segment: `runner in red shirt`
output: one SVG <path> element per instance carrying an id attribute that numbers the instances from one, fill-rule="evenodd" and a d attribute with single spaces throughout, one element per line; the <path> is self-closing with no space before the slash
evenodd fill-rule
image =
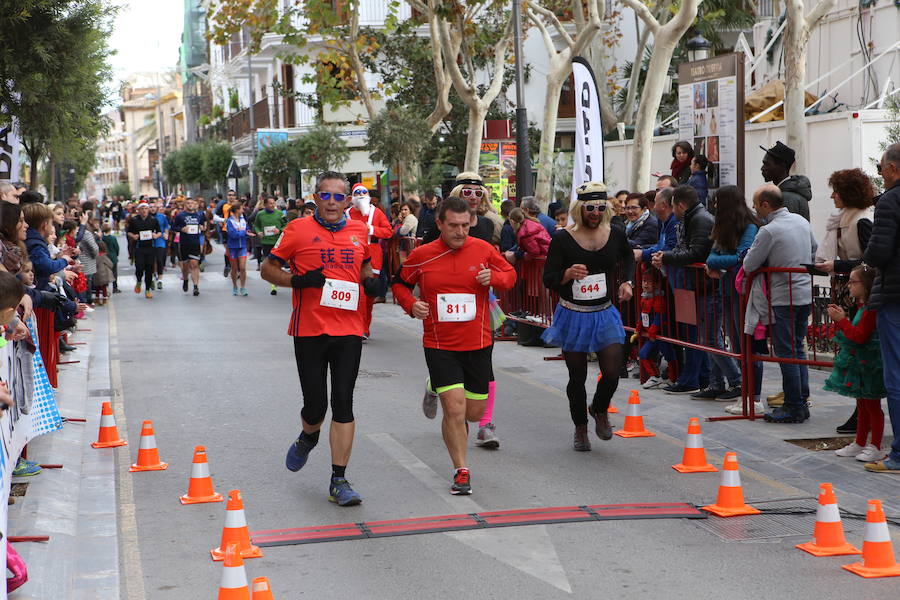
<path id="1" fill-rule="evenodd" d="M 516 282 L 516 272 L 490 243 L 468 236 L 470 217 L 466 202 L 457 197 L 449 197 L 441 203 L 436 221 L 441 234 L 437 240 L 416 249 L 408 257 L 392 286 L 393 294 L 407 313 L 423 321 L 425 357 L 429 372 L 431 385 L 440 398 L 443 410 L 442 434 L 455 469 L 450 492 L 455 495 L 471 494 L 470 473 L 466 467 L 467 421 L 478 422 L 484 411 L 490 383 L 493 379 L 491 359 L 493 345 L 489 301 L 489 287 L 503 290 L 510 289 Z M 411 292 L 417 284 L 421 293 L 417 300 Z"/>
<path id="2" fill-rule="evenodd" d="M 392 238 L 393 230 L 389 221 L 384 213 L 372 204 L 368 189 L 362 183 L 356 183 L 352 188 L 352 207 L 348 209 L 347 215 L 350 219 L 364 223 L 369 231 L 367 239 L 370 249 L 371 265 L 374 276 L 380 277 L 384 257 L 378 240 Z M 375 297 L 366 296 L 364 304 L 361 308 L 364 320 L 364 339 L 369 339 Z"/>
<path id="3" fill-rule="evenodd" d="M 288 332 L 294 339 L 295 356 L 303 397 L 301 416 L 302 432 L 288 450 L 285 464 L 290 471 L 297 471 L 305 465 L 310 452 L 318 442 L 320 429 L 327 410 L 327 371 L 331 371 L 332 422 L 330 432 L 333 471 L 329 488 L 329 499 L 343 507 L 361 503 L 361 496 L 351 488 L 345 476 L 354 438 L 353 393 L 360 362 L 364 320 L 359 309 L 362 294 L 378 293 L 379 280 L 372 276 L 365 224 L 346 218 L 344 213 L 350 200 L 347 194 L 348 182 L 343 174 L 329 171 L 318 175 L 315 198 L 317 209 L 313 216 L 294 220 L 287 225 L 262 267 L 261 275 L 266 281 L 279 286 L 293 288 L 293 310 Z"/>

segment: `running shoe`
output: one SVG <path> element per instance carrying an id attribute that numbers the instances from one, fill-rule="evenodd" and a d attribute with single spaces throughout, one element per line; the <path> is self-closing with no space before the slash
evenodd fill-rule
<path id="1" fill-rule="evenodd" d="M 426 378 L 425 387 L 425 392 L 422 403 L 423 414 L 429 419 L 433 419 L 436 417 L 437 407 L 438 395 L 432 388 L 430 378 Z"/>
<path id="2" fill-rule="evenodd" d="M 150 299 L 154 298 L 152 292 L 148 289 L 145 293 L 145 298 Z"/>
<path id="3" fill-rule="evenodd" d="M 470 483 L 470 471 L 466 468 L 458 468 L 455 472 L 450 490 L 451 495 L 470 495 L 472 491 Z"/>
<path id="4" fill-rule="evenodd" d="M 333 502 L 342 507 L 349 506 L 354 506 L 360 504 L 362 500 L 360 495 L 350 487 L 350 483 L 344 478 L 338 478 L 332 477 L 330 482 L 329 491 L 329 501 Z"/>
<path id="5" fill-rule="evenodd" d="M 189 285 L 189 281 L 186 279 L 184 279 L 182 283 L 182 288 L 184 293 L 188 292 Z"/>
<path id="6" fill-rule="evenodd" d="M 726 393 L 726 390 L 719 388 L 712 388 L 708 387 L 700 391 L 691 395 L 691 400 L 711 400 L 715 399 L 721 395 Z"/>
<path id="7" fill-rule="evenodd" d="M 39 464 L 31 461 L 28 461 L 20 457 L 17 462 L 13 472 L 13 477 L 18 477 L 33 476 L 39 474 L 42 470 Z"/>
<path id="8" fill-rule="evenodd" d="M 197 286 L 194 286 L 193 291 L 193 296 L 199 296 L 200 292 Z"/>
<path id="9" fill-rule="evenodd" d="M 306 463 L 310 452 L 316 446 L 311 444 L 305 439 L 299 436 L 290 447 L 287 453 L 285 462 L 287 469 L 293 472 L 299 471 Z"/>
<path id="10" fill-rule="evenodd" d="M 666 393 L 671 394 L 683 395 L 692 394 L 699 392 L 699 388 L 696 386 L 692 386 L 681 384 L 674 383 L 670 385 L 664 386 L 663 389 Z"/>
<path id="11" fill-rule="evenodd" d="M 162 290 L 163 288 L 163 284 L 161 280 L 159 279 L 158 278 L 156 285 L 156 289 L 158 290 Z"/>
<path id="12" fill-rule="evenodd" d="M 650 389 L 655 388 L 663 384 L 664 380 L 659 377 L 655 376 L 650 376 L 642 385 L 642 389 Z"/>
<path id="13" fill-rule="evenodd" d="M 884 459 L 887 457 L 888 453 L 878 448 L 871 444 L 868 444 L 860 453 L 855 456 L 856 460 L 867 463 L 879 461 Z"/>
<path id="14" fill-rule="evenodd" d="M 270 295 L 274 296 L 277 295 L 277 287 L 273 284 L 271 287 Z"/>
<path id="15" fill-rule="evenodd" d="M 743 407 L 742 400 L 737 400 L 737 401 L 724 407 L 725 412 L 735 415 L 741 415 L 743 412 Z M 759 416 L 763 414 L 766 409 L 761 401 L 754 402 L 754 409 L 755 415 Z"/>
<path id="16" fill-rule="evenodd" d="M 480 427 L 477 433 L 475 443 L 476 446 L 488 449 L 498 449 L 500 444 L 499 440 L 494 433 L 495 429 L 495 425 L 493 423 L 489 423 Z"/>
<path id="17" fill-rule="evenodd" d="M 737 385 L 732 387 L 728 390 L 721 394 L 716 397 L 716 400 L 720 401 L 733 400 L 741 397 L 742 393 L 741 385 Z"/>
<path id="18" fill-rule="evenodd" d="M 238 288 L 237 287 L 233 287 L 233 296 L 238 296 L 239 292 Z"/>
<path id="19" fill-rule="evenodd" d="M 139 294 L 141 291 L 141 284 L 139 283 L 137 283 L 134 288 L 134 292 L 135 294 Z"/>
<path id="20" fill-rule="evenodd" d="M 855 441 L 839 449 L 834 451 L 835 455 L 842 457 L 854 457 L 861 453 L 864 449 L 864 447 L 858 444 Z"/>
<path id="21" fill-rule="evenodd" d="M 575 451 L 583 452 L 591 450 L 591 444 L 589 440 L 587 425 L 576 425 L 575 429 L 573 445 Z"/>
<path id="22" fill-rule="evenodd" d="M 243 297 L 249 296 L 247 291 L 246 288 L 242 287 L 239 290 L 239 295 Z"/>
<path id="23" fill-rule="evenodd" d="M 772 423 L 802 423 L 809 418 L 808 415 L 808 408 L 807 411 L 802 410 L 798 413 L 787 410 L 782 406 L 774 409 L 770 412 L 764 414 L 764 421 Z"/>

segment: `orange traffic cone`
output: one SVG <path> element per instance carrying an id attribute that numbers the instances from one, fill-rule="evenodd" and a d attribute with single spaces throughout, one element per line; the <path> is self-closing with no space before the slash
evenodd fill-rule
<path id="1" fill-rule="evenodd" d="M 213 488 L 213 483 L 209 473 L 206 451 L 203 446 L 196 446 L 195 448 L 188 493 L 180 498 L 182 504 L 188 504 L 214 502 L 219 502 L 223 501 L 222 495 L 215 492 Z"/>
<path id="2" fill-rule="evenodd" d="M 102 403 L 101 417 L 98 436 L 98 440 L 90 445 L 95 448 L 106 448 L 127 445 L 127 442 L 121 439 L 118 433 L 110 403 L 108 400 Z"/>
<path id="3" fill-rule="evenodd" d="M 759 514 L 759 510 L 745 504 L 740 479 L 738 462 L 735 452 L 728 452 L 725 457 L 723 468 L 721 484 L 719 488 L 717 499 L 715 504 L 702 507 L 702 509 L 722 517 Z"/>
<path id="4" fill-rule="evenodd" d="M 238 544 L 242 558 L 256 558 L 264 556 L 260 548 L 251 544 L 250 536 L 244 513 L 243 501 L 239 490 L 231 490 L 226 508 L 226 516 L 219 547 L 210 551 L 214 561 L 224 560 L 225 550 L 230 542 L 234 542 Z"/>
<path id="5" fill-rule="evenodd" d="M 852 545 L 846 542 L 836 498 L 831 483 L 821 483 L 820 490 L 819 503 L 812 542 L 796 545 L 796 547 L 816 556 L 831 556 L 860 554 L 860 550 Z"/>
<path id="6" fill-rule="evenodd" d="M 616 407 L 611 404 L 610 404 L 607 410 L 608 415 L 609 414 L 617 414 L 620 412 Z"/>
<path id="7" fill-rule="evenodd" d="M 252 590 L 252 600 L 275 600 L 270 589 L 268 579 L 265 577 L 258 577 L 253 579 L 251 586 Z"/>
<path id="8" fill-rule="evenodd" d="M 128 469 L 132 472 L 164 470 L 168 468 L 168 463 L 161 462 L 156 444 L 154 431 L 152 421 L 144 420 L 142 426 L 141 436 L 137 462 Z"/>
<path id="9" fill-rule="evenodd" d="M 243 561 L 237 543 L 231 542 L 227 547 L 224 559 L 224 563 L 221 581 L 219 591 L 217 596 L 218 600 L 251 600 L 250 591 L 247 584 L 246 574 Z"/>
<path id="10" fill-rule="evenodd" d="M 657 435 L 644 429 L 643 418 L 640 413 L 640 402 L 639 395 L 637 390 L 631 390 L 627 408 L 625 414 L 624 428 L 620 430 L 614 431 L 615 435 L 628 438 L 631 437 L 651 437 Z"/>
<path id="11" fill-rule="evenodd" d="M 684 450 L 682 462 L 671 467 L 682 473 L 707 472 L 714 472 L 718 470 L 716 467 L 708 463 L 705 455 L 705 451 L 703 443 L 699 418 L 690 418 Z"/>
<path id="12" fill-rule="evenodd" d="M 866 578 L 900 576 L 900 565 L 895 560 L 891 539 L 880 500 L 869 500 L 869 508 L 867 513 L 865 534 L 862 552 L 863 561 L 842 566 L 847 570 Z"/>

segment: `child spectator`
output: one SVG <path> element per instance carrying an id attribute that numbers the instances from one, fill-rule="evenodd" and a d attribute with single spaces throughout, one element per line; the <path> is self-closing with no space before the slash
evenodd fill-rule
<path id="1" fill-rule="evenodd" d="M 636 334 L 646 333 L 649 340 L 642 344 L 639 353 L 640 364 L 642 373 L 647 377 L 642 386 L 645 390 L 656 387 L 663 383 L 657 364 L 651 358 L 657 350 L 664 356 L 669 366 L 669 373 L 674 374 L 675 353 L 673 347 L 667 342 L 658 341 L 657 337 L 664 321 L 667 308 L 666 296 L 662 288 L 660 272 L 654 268 L 646 268 L 642 277 L 642 291 L 640 303 L 640 319 L 636 327 Z"/>
<path id="2" fill-rule="evenodd" d="M 568 209 L 564 208 L 558 208 L 554 214 L 554 218 L 556 222 L 557 226 L 557 230 L 563 229 L 567 226 L 568 222 Z"/>
<path id="3" fill-rule="evenodd" d="M 546 229 L 536 218 L 527 215 L 519 207 L 510 211 L 509 222 L 516 234 L 517 242 L 517 250 L 506 252 L 507 258 L 511 263 L 515 264 L 516 260 L 524 258 L 546 258 L 550 243 L 550 236 Z"/>
<path id="4" fill-rule="evenodd" d="M 104 305 L 108 301 L 109 295 L 108 285 L 114 281 L 113 270 L 113 265 L 108 255 L 108 248 L 104 242 L 100 241 L 98 244 L 99 253 L 96 259 L 96 272 L 93 279 L 93 284 L 98 304 Z"/>
<path id="5" fill-rule="evenodd" d="M 103 227 L 102 242 L 106 245 L 107 251 L 107 256 L 112 265 L 112 293 L 119 293 L 117 282 L 117 264 L 120 250 L 117 238 L 113 235 L 111 226 L 108 224 Z"/>
<path id="6" fill-rule="evenodd" d="M 848 319 L 844 310 L 835 304 L 830 304 L 826 309 L 836 328 L 834 339 L 839 347 L 831 374 L 824 384 L 824 389 L 856 399 L 858 415 L 856 439 L 850 444 L 834 452 L 839 456 L 845 457 L 854 456 L 857 460 L 868 463 L 883 460 L 888 454 L 881 449 L 884 424 L 884 416 L 881 406 L 881 399 L 887 395 L 884 385 L 882 357 L 876 327 L 876 312 L 866 307 L 876 273 L 875 269 L 864 264 L 852 270 L 848 283 L 850 295 L 860 307 L 852 321 Z"/>
<path id="7" fill-rule="evenodd" d="M 690 176 L 687 183 L 696 190 L 701 203 L 706 207 L 708 200 L 708 185 L 707 170 L 709 162 L 706 156 L 701 154 L 693 157 L 690 164 Z"/>
<path id="8" fill-rule="evenodd" d="M 34 288 L 34 271 L 33 266 L 30 260 L 24 260 L 17 275 L 25 288 Z"/>

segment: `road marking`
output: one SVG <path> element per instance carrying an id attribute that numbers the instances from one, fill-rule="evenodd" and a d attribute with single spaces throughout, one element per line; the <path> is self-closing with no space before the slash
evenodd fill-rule
<path id="1" fill-rule="evenodd" d="M 564 592 L 571 594 L 572 590 L 545 525 L 518 527 L 443 533 L 504 563 L 541 580 Z M 463 513 L 486 512 L 469 496 L 453 496 L 448 493 L 448 477 L 441 477 L 388 433 L 373 433 L 366 436 L 456 512 Z"/>
<path id="2" fill-rule="evenodd" d="M 119 535 L 121 543 L 122 584 L 124 588 L 124 600 L 145 600 L 144 576 L 142 567 L 132 482 L 131 476 L 128 471 L 130 460 L 130 453 L 127 447 L 121 447 L 116 450 L 117 487 L 119 504 Z M 122 383 L 119 358 L 110 356 L 110 382 L 112 390 L 111 399 L 118 429 L 127 437 L 127 421 L 124 409 L 124 393 Z M 110 346 L 114 339 L 118 347 L 115 301 L 110 301 L 108 305 Z"/>

